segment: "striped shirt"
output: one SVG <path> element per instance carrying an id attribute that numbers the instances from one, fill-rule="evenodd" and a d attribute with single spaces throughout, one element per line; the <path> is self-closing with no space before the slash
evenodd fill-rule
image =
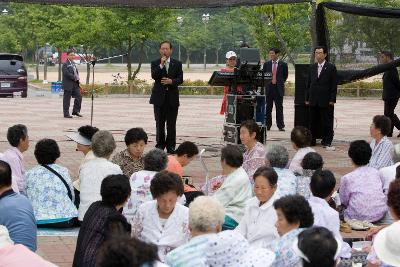
<path id="1" fill-rule="evenodd" d="M 389 166 L 393 165 L 393 162 L 391 156 L 391 150 L 393 147 L 392 143 L 385 135 L 377 145 L 375 139 L 371 140 L 370 146 L 372 150 L 372 155 L 369 162 L 368 166 L 371 167 L 378 169 Z"/>
<path id="2" fill-rule="evenodd" d="M 206 249 L 210 246 L 208 245 L 209 237 L 216 234 L 207 234 L 194 237 L 187 243 L 175 249 L 166 255 L 166 264 L 172 267 L 179 267 L 192 266 L 201 267 L 206 266 L 206 259 L 205 255 Z"/>

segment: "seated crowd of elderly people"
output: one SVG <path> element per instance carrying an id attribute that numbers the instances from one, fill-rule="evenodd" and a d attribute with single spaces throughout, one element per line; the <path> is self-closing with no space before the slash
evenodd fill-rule
<path id="1" fill-rule="evenodd" d="M 370 130 L 372 142 L 358 140 L 351 142 L 347 152 L 354 170 L 340 178 L 338 186 L 332 172 L 323 168 L 323 158 L 310 146 L 312 137 L 308 128 L 296 127 L 291 132 L 292 145 L 296 153 L 290 161 L 287 148 L 278 144 L 265 146 L 257 141 L 258 125 L 253 121 L 244 121 L 240 128 L 240 138 L 245 151 L 234 145 L 224 146 L 221 151 L 221 175 L 213 178 L 199 190 L 183 182 L 184 169 L 200 151 L 195 144 L 188 141 L 182 143 L 173 155 L 167 155 L 163 150 L 153 149 L 144 154 L 148 138 L 143 128 L 133 128 L 127 131 L 125 138 L 126 149 L 112 156 L 116 147 L 113 134 L 90 126 L 81 126 L 76 133 L 67 136 L 77 144 L 76 150 L 83 153 L 84 157 L 79 167 L 79 178 L 73 183 L 67 168 L 59 165 L 60 150 L 56 140 L 42 139 L 36 143 L 34 154 L 38 164 L 26 172 L 22 154 L 29 149 L 28 129 L 20 124 L 8 128 L 7 138 L 11 147 L 0 156 L 0 266 L 55 266 L 34 253 L 37 248 L 37 228 L 67 228 L 80 226 L 73 266 L 277 266 L 340 266 L 340 260 L 351 258 L 351 247 L 343 240 L 339 230 L 341 223 L 368 225 L 372 223 L 379 225 L 367 233 L 375 238 L 368 256 L 369 266 L 400 266 L 399 252 L 400 216 L 400 144 L 393 146 L 387 135 L 390 130 L 390 118 L 378 115 L 373 118 Z"/>

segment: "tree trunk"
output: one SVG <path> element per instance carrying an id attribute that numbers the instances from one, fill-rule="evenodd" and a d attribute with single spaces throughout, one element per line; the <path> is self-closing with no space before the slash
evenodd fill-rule
<path id="1" fill-rule="evenodd" d="M 58 66 L 58 81 L 62 81 L 62 65 L 61 58 L 62 50 L 59 48 L 57 48 L 59 57 Z"/>
<path id="2" fill-rule="evenodd" d="M 36 64 L 36 80 L 39 80 L 40 79 L 39 72 L 39 58 L 38 49 L 38 45 L 36 45 L 36 50 L 34 54 L 35 54 L 35 61 L 34 61 Z"/>
<path id="3" fill-rule="evenodd" d="M 271 23 L 271 25 L 277 37 L 279 42 L 286 52 L 288 57 L 288 61 L 294 66 L 295 66 L 295 62 L 291 52 L 288 47 L 287 43 L 286 42 L 281 34 L 279 27 L 277 26 L 275 20 L 274 21 L 275 16 L 275 12 L 273 7 L 273 13 L 272 18 L 267 18 L 266 17 L 267 23 L 269 19 Z"/>
<path id="4" fill-rule="evenodd" d="M 190 52 L 187 48 L 186 51 L 187 58 L 186 61 L 187 69 L 191 68 L 190 67 Z"/>
<path id="5" fill-rule="evenodd" d="M 311 5 L 310 24 L 310 32 L 312 40 L 312 46 L 310 56 L 310 64 L 313 64 L 315 59 L 314 53 L 314 49 L 317 45 L 316 23 L 316 3 L 315 1 L 311 1 Z"/>
<path id="6" fill-rule="evenodd" d="M 134 72 L 132 76 L 132 80 L 135 80 L 137 75 L 140 71 L 142 63 L 143 56 L 144 50 L 144 41 L 142 41 L 140 45 L 138 61 L 138 66 Z"/>
<path id="7" fill-rule="evenodd" d="M 217 48 L 216 51 L 216 66 L 219 66 L 219 54 L 220 48 Z"/>
<path id="8" fill-rule="evenodd" d="M 86 78 L 86 85 L 89 85 L 90 81 L 90 74 L 91 70 L 90 65 L 91 65 L 88 61 L 86 64 L 86 69 L 87 73 Z"/>

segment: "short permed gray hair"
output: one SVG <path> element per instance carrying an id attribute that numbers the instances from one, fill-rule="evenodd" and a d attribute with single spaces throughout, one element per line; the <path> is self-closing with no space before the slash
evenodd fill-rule
<path id="1" fill-rule="evenodd" d="M 289 159 L 289 155 L 287 150 L 284 146 L 275 144 L 273 145 L 269 145 L 267 146 L 267 150 L 265 158 L 266 159 L 266 163 L 269 163 L 269 166 L 272 167 L 281 168 L 285 168 L 288 163 Z"/>
<path id="2" fill-rule="evenodd" d="M 108 158 L 112 154 L 116 147 L 116 144 L 112 134 L 108 131 L 102 130 L 100 130 L 93 135 L 92 139 L 92 143 L 91 147 L 93 152 L 96 157 L 104 158 Z"/>
<path id="3" fill-rule="evenodd" d="M 400 162 L 400 144 L 397 144 L 393 146 L 391 150 L 391 157 L 394 163 Z"/>
<path id="4" fill-rule="evenodd" d="M 209 196 L 199 196 L 190 203 L 189 208 L 189 225 L 191 229 L 196 230 L 203 233 L 207 232 L 212 231 L 218 226 L 222 226 L 224 222 L 225 212 L 224 208 L 220 202 L 216 198 Z"/>
<path id="5" fill-rule="evenodd" d="M 144 164 L 144 170 L 150 171 L 154 171 L 159 172 L 165 169 L 166 169 L 168 162 L 168 156 L 166 152 L 160 149 L 156 148 L 155 148 L 146 153 L 143 160 Z"/>

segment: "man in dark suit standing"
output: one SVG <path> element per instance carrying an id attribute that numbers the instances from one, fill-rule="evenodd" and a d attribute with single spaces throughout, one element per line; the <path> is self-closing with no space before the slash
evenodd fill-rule
<path id="1" fill-rule="evenodd" d="M 334 65 L 326 61 L 327 52 L 325 47 L 317 46 L 314 51 L 316 62 L 310 66 L 305 97 L 305 104 L 309 106 L 310 121 L 310 129 L 312 133 L 312 145 L 316 145 L 316 138 L 318 133 L 318 129 L 322 129 L 322 139 L 321 144 L 329 150 L 334 150 L 335 148 L 331 146 L 334 134 L 333 129 L 334 105 L 336 101 L 337 89 L 337 71 Z"/>
<path id="2" fill-rule="evenodd" d="M 399 75 L 396 67 L 394 67 L 389 70 L 385 72 L 382 78 L 383 84 L 383 89 L 382 98 L 384 102 L 384 115 L 391 119 L 391 130 L 388 136 L 391 137 L 395 126 L 400 131 L 400 121 L 398 117 L 394 111 L 399 99 L 400 95 L 400 86 Z M 393 59 L 393 53 L 386 51 L 382 51 L 380 54 L 380 63 L 385 64 L 390 63 Z M 399 135 L 396 137 L 400 137 L 400 133 Z"/>
<path id="3" fill-rule="evenodd" d="M 171 58 L 172 52 L 172 44 L 168 41 L 161 42 L 159 51 L 161 58 L 151 62 L 151 74 L 153 79 L 155 80 L 150 100 L 150 104 L 154 104 L 154 114 L 156 122 L 156 148 L 163 149 L 161 150 L 167 149 L 167 153 L 172 154 L 175 152 L 176 138 L 176 123 L 179 105 L 179 95 L 178 86 L 183 83 L 183 78 L 182 63 L 179 61 Z M 167 126 L 167 135 L 165 138 L 165 123 Z"/>
<path id="4" fill-rule="evenodd" d="M 283 106 L 283 100 L 285 85 L 285 83 L 288 77 L 288 67 L 287 63 L 279 59 L 279 50 L 275 48 L 271 48 L 269 52 L 270 61 L 264 63 L 263 68 L 264 72 L 272 73 L 272 81 L 267 85 L 265 89 L 266 103 L 266 122 L 267 130 L 270 130 L 272 123 L 272 115 L 273 103 L 275 103 L 276 115 L 276 121 L 279 131 L 284 131 L 285 123 L 284 125 Z"/>
<path id="5" fill-rule="evenodd" d="M 69 112 L 70 103 L 71 97 L 75 98 L 73 107 L 72 114 L 79 117 L 83 116 L 80 114 L 82 98 L 80 91 L 79 80 L 79 73 L 77 68 L 74 62 L 75 53 L 72 51 L 67 51 L 67 60 L 63 64 L 62 68 L 63 78 L 62 83 L 64 92 L 63 101 L 63 108 L 64 118 L 72 118 Z"/>

